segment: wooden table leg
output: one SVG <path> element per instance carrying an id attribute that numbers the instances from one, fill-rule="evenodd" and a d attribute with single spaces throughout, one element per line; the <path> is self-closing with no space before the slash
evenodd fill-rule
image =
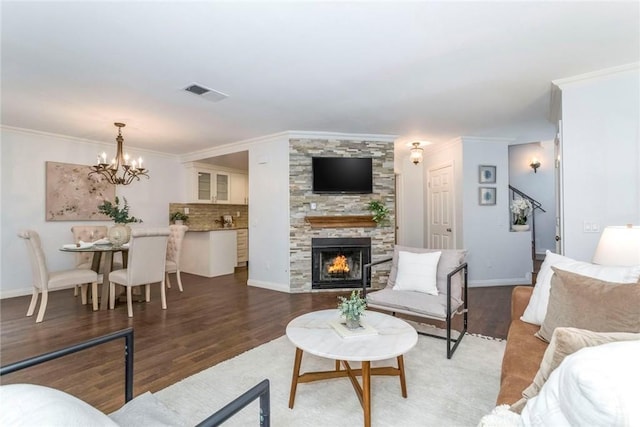
<path id="1" fill-rule="evenodd" d="M 407 394 L 406 383 L 404 366 L 403 355 L 401 355 L 397 357 L 397 358 L 400 380 L 402 396 L 407 399 Z"/>
<path id="2" fill-rule="evenodd" d="M 112 270 L 113 252 L 111 251 L 105 251 L 105 259 L 103 271 L 103 281 L 102 286 L 100 306 L 100 310 L 107 310 L 109 305 L 109 274 Z"/>
<path id="3" fill-rule="evenodd" d="M 93 254 L 91 269 L 97 273 L 99 273 L 100 262 L 101 258 L 101 252 L 99 251 L 94 251 Z"/>
<path id="4" fill-rule="evenodd" d="M 370 375 L 371 374 L 370 367 L 370 361 L 363 361 L 362 364 L 363 401 L 362 399 L 364 414 L 364 427 L 371 427 L 371 398 Z"/>
<path id="5" fill-rule="evenodd" d="M 93 254 L 92 260 L 91 269 L 97 273 L 99 273 L 101 257 L 101 252 L 99 251 L 94 251 Z M 91 294 L 92 302 L 94 300 L 98 301 L 99 299 L 98 292 L 94 293 L 92 288 Z M 92 305 L 92 306 L 96 307 L 98 303 Z"/>
<path id="6" fill-rule="evenodd" d="M 296 347 L 296 351 L 293 372 L 291 386 L 289 402 L 289 408 L 292 409 L 294 405 L 295 396 L 297 387 L 300 370 L 303 351 Z"/>

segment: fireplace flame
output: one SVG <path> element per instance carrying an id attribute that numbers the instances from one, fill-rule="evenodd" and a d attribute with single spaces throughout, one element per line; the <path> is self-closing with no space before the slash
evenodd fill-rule
<path id="1" fill-rule="evenodd" d="M 333 264 L 328 267 L 328 272 L 333 274 L 340 273 L 347 273 L 351 270 L 350 269 L 347 262 L 347 258 L 343 255 L 339 255 L 334 259 Z"/>

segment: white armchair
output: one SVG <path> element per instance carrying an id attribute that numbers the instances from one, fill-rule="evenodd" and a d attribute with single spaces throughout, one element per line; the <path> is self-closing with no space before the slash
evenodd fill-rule
<path id="1" fill-rule="evenodd" d="M 363 293 L 366 297 L 368 307 L 392 312 L 393 314 L 400 313 L 420 318 L 445 322 L 446 326 L 446 337 L 419 331 L 420 334 L 446 339 L 447 343 L 447 358 L 451 358 L 467 330 L 468 312 L 467 283 L 468 268 L 465 260 L 466 250 L 429 249 L 395 246 L 393 258 L 386 259 L 366 264 L 363 276 Z M 387 285 L 383 290 L 373 291 L 367 289 L 369 274 L 371 267 L 392 261 L 391 269 Z M 463 325 L 456 338 L 452 336 L 452 318 L 459 314 L 463 315 Z M 408 254 L 402 263 L 403 252 Z M 402 284 L 397 280 L 402 276 Z"/>

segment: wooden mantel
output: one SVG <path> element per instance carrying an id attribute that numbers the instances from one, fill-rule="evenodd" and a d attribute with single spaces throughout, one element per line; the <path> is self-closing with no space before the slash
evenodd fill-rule
<path id="1" fill-rule="evenodd" d="M 371 228 L 376 227 L 376 223 L 371 215 L 350 215 L 348 216 L 306 216 L 305 221 L 310 224 L 311 228 L 346 228 L 369 227 Z"/>

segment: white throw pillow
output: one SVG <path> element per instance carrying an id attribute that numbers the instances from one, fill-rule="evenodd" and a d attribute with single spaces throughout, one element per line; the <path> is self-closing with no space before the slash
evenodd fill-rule
<path id="1" fill-rule="evenodd" d="M 542 324 L 546 315 L 550 291 L 550 285 L 553 274 L 551 267 L 556 267 L 566 271 L 610 282 L 623 283 L 637 283 L 640 278 L 640 266 L 622 267 L 603 266 L 575 260 L 564 256 L 553 253 L 547 250 L 543 264 L 541 266 L 531 298 L 526 309 L 521 317 L 522 321 L 538 325 Z"/>
<path id="2" fill-rule="evenodd" d="M 2 405 L 0 412 L 0 425 L 5 426 L 104 426 L 114 427 L 118 425 L 106 415 L 85 402 L 71 395 L 55 389 L 38 385 L 28 384 L 12 384 L 0 386 L 0 401 Z"/>
<path id="3" fill-rule="evenodd" d="M 416 253 L 400 251 L 398 257 L 398 272 L 393 290 L 412 291 L 422 292 L 432 295 L 438 295 L 438 291 L 436 283 L 437 266 L 442 252 Z"/>
<path id="4" fill-rule="evenodd" d="M 638 402 L 637 386 L 640 382 L 640 370 L 637 365 L 640 358 L 640 340 L 635 341 L 617 342 L 582 349 L 564 359 L 558 368 L 552 372 L 549 378 L 540 391 L 539 395 L 529 400 L 522 412 L 522 423 L 526 426 L 635 426 L 640 425 L 640 406 Z"/>

